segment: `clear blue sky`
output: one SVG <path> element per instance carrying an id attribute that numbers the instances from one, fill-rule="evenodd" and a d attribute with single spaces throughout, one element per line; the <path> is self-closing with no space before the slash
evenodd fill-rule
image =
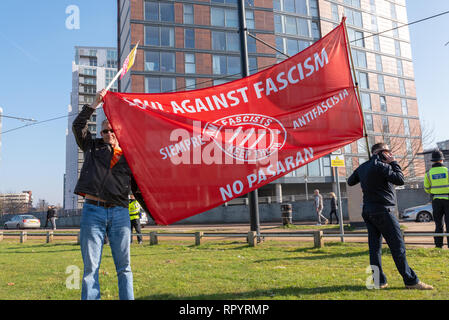
<path id="1" fill-rule="evenodd" d="M 2 75 L 0 79 L 0 105 L 5 115 L 36 119 L 40 121 L 60 116 L 67 116 L 67 107 L 70 102 L 71 82 L 71 66 L 74 56 L 74 47 L 78 45 L 93 46 L 116 46 L 116 0 L 42 0 L 40 1 L 0 1 L 0 56 Z M 35 201 L 43 199 L 53 204 L 63 204 L 63 175 L 65 171 L 65 141 L 67 125 L 67 117 L 59 120 L 44 123 L 3 134 L 0 165 L 0 193 L 32 190 Z M 449 99 L 449 46 L 444 46 L 449 40 L 449 14 L 410 27 L 419 108 L 421 117 L 434 128 L 436 141 L 449 139 L 448 123 L 449 111 L 447 103 Z M 449 11 L 449 0 L 408 0 L 408 17 L 410 22 L 444 11 Z M 77 5 L 80 10 L 80 30 L 70 30 L 66 28 L 66 8 L 70 5 Z M 3 118 L 3 132 L 24 125 L 21 121 Z"/>

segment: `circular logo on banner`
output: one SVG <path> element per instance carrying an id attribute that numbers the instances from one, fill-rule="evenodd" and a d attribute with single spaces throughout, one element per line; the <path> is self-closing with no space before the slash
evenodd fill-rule
<path id="1" fill-rule="evenodd" d="M 287 137 L 287 132 L 283 125 L 275 118 L 259 114 L 239 114 L 222 118 L 215 121 L 207 123 L 203 131 L 203 134 L 211 137 L 221 150 L 231 157 L 238 160 L 246 162 L 252 162 L 264 159 L 281 149 L 284 145 Z"/>

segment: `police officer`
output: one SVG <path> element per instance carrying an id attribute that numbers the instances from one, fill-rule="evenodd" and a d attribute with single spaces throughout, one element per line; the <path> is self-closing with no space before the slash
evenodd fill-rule
<path id="1" fill-rule="evenodd" d="M 433 216 L 436 228 L 435 229 L 435 233 L 443 233 L 443 217 L 446 225 L 446 233 L 449 229 L 449 182 L 448 169 L 443 164 L 444 156 L 440 150 L 437 149 L 432 152 L 432 156 L 431 160 L 432 164 L 432 168 L 426 173 L 424 180 L 424 186 L 425 192 L 432 195 L 432 200 Z M 443 244 L 443 237 L 434 237 L 435 246 L 438 248 L 442 248 Z M 448 239 L 448 247 L 449 245 L 449 236 Z"/>
<path id="2" fill-rule="evenodd" d="M 141 214 L 140 212 L 141 208 L 138 202 L 135 198 L 131 193 L 130 198 L 129 207 L 129 211 L 131 226 L 131 233 L 133 228 L 133 226 L 136 231 L 137 234 L 138 244 L 142 244 L 141 228 L 140 224 L 140 220 Z M 131 236 L 131 244 L 132 242 L 132 234 Z"/>

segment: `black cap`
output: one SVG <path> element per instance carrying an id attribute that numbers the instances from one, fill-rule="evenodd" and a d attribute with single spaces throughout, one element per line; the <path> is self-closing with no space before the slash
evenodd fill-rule
<path id="1" fill-rule="evenodd" d="M 432 152 L 432 156 L 431 160 L 432 162 L 436 162 L 441 160 L 445 160 L 444 159 L 443 153 L 439 150 L 437 149 Z"/>

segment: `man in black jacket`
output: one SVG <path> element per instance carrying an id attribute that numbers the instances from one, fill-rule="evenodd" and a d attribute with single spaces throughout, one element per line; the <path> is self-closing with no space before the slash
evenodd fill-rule
<path id="1" fill-rule="evenodd" d="M 374 283 L 377 288 L 384 288 L 388 286 L 386 277 L 382 270 L 381 262 L 382 246 L 382 237 L 384 237 L 391 251 L 394 261 L 399 272 L 403 278 L 406 288 L 410 289 L 429 290 L 434 288 L 420 281 L 415 273 L 409 266 L 406 257 L 406 249 L 399 223 L 394 213 L 395 210 L 396 200 L 394 185 L 404 185 L 404 176 L 400 167 L 386 144 L 382 143 L 378 143 L 373 145 L 371 150 L 373 155 L 370 160 L 359 166 L 348 179 L 348 185 L 353 186 L 360 182 L 363 193 L 363 209 L 362 216 L 366 224 L 368 231 L 368 240 L 371 266 L 374 276 Z"/>
<path id="2" fill-rule="evenodd" d="M 134 299 L 133 288 L 133 277 L 130 265 L 130 237 L 131 233 L 128 209 L 128 195 L 131 189 L 138 200 L 142 203 L 131 171 L 121 150 L 113 129 L 106 119 L 102 124 L 101 133 L 102 139 L 94 139 L 88 129 L 87 122 L 108 91 L 103 90 L 98 93 L 92 105 L 85 105 L 73 123 L 72 128 L 78 145 L 84 153 L 84 161 L 80 176 L 74 191 L 78 195 L 85 197 L 80 227 L 80 243 L 84 266 L 81 299 L 100 299 L 100 289 L 98 276 L 104 240 L 107 234 L 117 273 L 120 299 Z M 143 208 L 146 208 L 143 202 Z"/>

